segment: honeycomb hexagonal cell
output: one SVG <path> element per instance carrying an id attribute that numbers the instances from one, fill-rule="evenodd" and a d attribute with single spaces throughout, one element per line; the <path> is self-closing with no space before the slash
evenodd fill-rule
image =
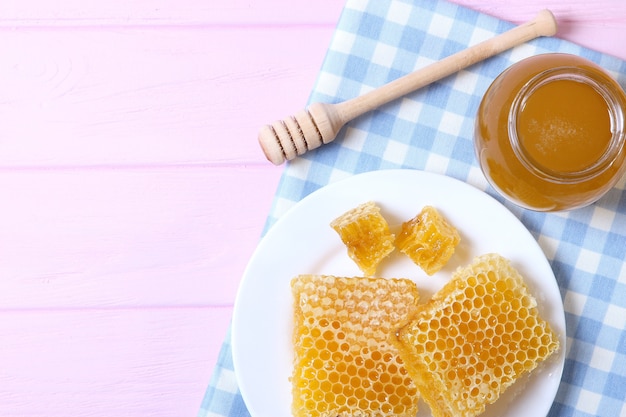
<path id="1" fill-rule="evenodd" d="M 293 397 L 292 409 L 294 417 L 355 417 L 416 416 L 418 400 L 417 388 L 405 368 L 396 348 L 390 341 L 389 335 L 416 311 L 419 295 L 416 285 L 411 280 L 355 277 L 350 278 L 318 275 L 302 275 L 293 279 L 291 283 L 294 300 L 294 366 L 291 380 Z"/>
<path id="2" fill-rule="evenodd" d="M 365 275 L 370 276 L 374 275 L 380 262 L 394 250 L 394 241 L 395 237 L 390 231 L 388 223 L 380 213 L 380 209 L 375 203 L 370 201 L 351 209 L 332 221 L 330 225 L 339 235 L 347 250 L 350 257 L 357 265 Z"/>
<path id="3" fill-rule="evenodd" d="M 452 256 L 460 240 L 460 235 L 455 227 L 446 220 L 437 209 L 431 206 L 425 206 L 415 217 L 403 223 L 401 229 L 396 238 L 395 245 L 400 251 L 410 257 L 412 261 L 425 271 L 428 275 L 432 275 L 442 269 Z"/>
<path id="4" fill-rule="evenodd" d="M 418 387 L 421 396 L 430 407 L 434 417 L 466 417 L 475 416 L 483 412 L 487 404 L 495 402 L 504 391 L 523 375 L 533 370 L 559 348 L 559 339 L 548 323 L 539 316 L 536 300 L 530 293 L 521 275 L 510 264 L 508 260 L 496 254 L 488 254 L 476 258 L 473 263 L 456 271 L 451 280 L 426 303 L 421 305 L 413 318 L 396 332 L 394 340 L 407 369 Z"/>

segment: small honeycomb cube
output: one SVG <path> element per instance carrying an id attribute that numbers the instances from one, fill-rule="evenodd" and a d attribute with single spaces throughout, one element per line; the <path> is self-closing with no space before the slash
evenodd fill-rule
<path id="1" fill-rule="evenodd" d="M 380 262 L 394 250 L 394 240 L 395 236 L 391 233 L 387 222 L 381 214 L 380 209 L 374 202 L 366 202 L 346 212 L 331 222 L 331 226 L 339 235 L 347 250 L 350 257 L 357 265 L 365 275 L 370 276 L 374 275 Z"/>
<path id="2" fill-rule="evenodd" d="M 425 206 L 415 217 L 403 223 L 400 232 L 396 238 L 395 245 L 400 251 L 410 257 L 412 261 L 425 271 L 428 275 L 432 275 L 442 269 L 452 256 L 461 239 L 457 230 L 432 206 Z"/>
<path id="3" fill-rule="evenodd" d="M 384 417 L 389 416 L 414 417 L 417 411 L 418 396 L 416 387 L 406 370 L 396 348 L 390 341 L 389 335 L 416 311 L 419 295 L 416 285 L 411 280 L 399 279 L 302 275 L 292 279 L 291 285 L 294 298 L 294 366 L 291 380 L 293 396 L 292 408 L 294 417 Z"/>
<path id="4" fill-rule="evenodd" d="M 434 417 L 473 417 L 483 412 L 486 405 L 495 402 L 501 394 L 521 376 L 532 371 L 559 348 L 559 341 L 549 324 L 539 316 L 536 300 L 529 292 L 521 276 L 504 257 L 494 254 L 487 254 L 475 259 L 471 265 L 457 270 L 450 281 L 425 304 L 421 305 L 412 320 L 400 329 L 392 339 L 399 349 L 402 358 L 422 397 L 430 407 Z"/>

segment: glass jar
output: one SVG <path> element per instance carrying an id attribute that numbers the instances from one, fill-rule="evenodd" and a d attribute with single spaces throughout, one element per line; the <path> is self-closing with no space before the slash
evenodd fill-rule
<path id="1" fill-rule="evenodd" d="M 601 67 L 579 56 L 559 53 L 548 53 L 527 58 L 511 66 L 496 78 L 486 92 L 479 106 L 475 127 L 475 152 L 484 175 L 496 190 L 515 204 L 535 211 L 554 211 L 575 209 L 595 202 L 616 184 L 626 170 L 626 133 L 624 129 L 626 106 L 626 94 L 619 84 Z"/>

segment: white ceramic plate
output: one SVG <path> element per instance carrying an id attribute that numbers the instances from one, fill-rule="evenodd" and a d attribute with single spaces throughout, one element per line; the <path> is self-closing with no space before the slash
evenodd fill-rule
<path id="1" fill-rule="evenodd" d="M 289 281 L 298 274 L 324 274 L 350 276 L 362 275 L 360 271 L 349 257 L 339 237 L 329 224 L 332 220 L 351 208 L 370 200 L 378 204 L 393 231 L 398 229 L 401 223 L 416 215 L 424 205 L 433 205 L 459 230 L 462 240 L 448 266 L 430 278 L 406 257 L 396 251 L 380 266 L 377 275 L 385 277 L 401 277 L 414 279 L 420 289 L 421 300 L 425 301 L 449 279 L 450 273 L 459 266 L 468 264 L 476 256 L 494 251 L 511 260 L 513 266 L 524 276 L 531 291 L 538 300 L 541 315 L 548 320 L 560 336 L 561 350 L 523 381 L 518 381 L 494 404 L 488 407 L 484 416 L 521 417 L 547 415 L 555 396 L 560 382 L 564 362 L 565 344 L 565 323 L 562 299 L 552 270 L 537 242 L 518 219 L 495 199 L 467 184 L 445 176 L 414 170 L 387 170 L 360 174 L 327 186 L 306 197 L 285 214 L 268 232 L 255 251 L 244 274 L 235 304 L 232 329 L 232 347 L 235 372 L 244 401 L 253 417 L 291 417 L 291 387 L 289 379 L 292 369 L 292 298 Z M 430 416 L 430 409 L 421 401 L 418 416 Z"/>

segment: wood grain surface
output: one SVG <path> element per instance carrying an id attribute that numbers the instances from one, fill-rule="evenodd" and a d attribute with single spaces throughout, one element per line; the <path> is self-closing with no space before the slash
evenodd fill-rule
<path id="1" fill-rule="evenodd" d="M 343 5 L 342 1 L 266 0 L 255 2 L 240 0 L 169 0 L 147 1 L 44 0 L 0 1 L 0 188 L 3 192 L 0 221 L 0 416 L 195 416 L 229 324 L 240 277 L 260 237 L 282 169 L 266 162 L 256 142 L 258 127 L 302 108 L 310 93 Z M 540 8 L 551 7 L 561 24 L 560 37 L 626 59 L 626 43 L 619 41 L 626 31 L 626 5 L 620 0 L 598 0 L 592 9 L 583 0 L 457 0 L 462 4 L 517 23 L 530 19 Z"/>

